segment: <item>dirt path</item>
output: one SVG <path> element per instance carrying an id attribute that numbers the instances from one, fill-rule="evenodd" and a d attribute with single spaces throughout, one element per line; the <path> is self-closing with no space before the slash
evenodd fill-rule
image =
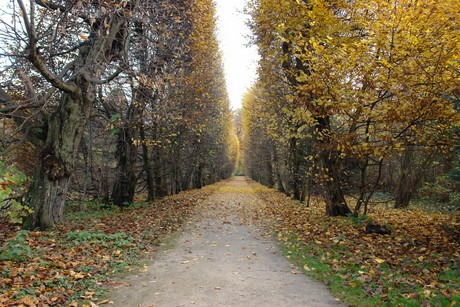
<path id="1" fill-rule="evenodd" d="M 145 273 L 128 277 L 123 281 L 131 285 L 112 290 L 109 296 L 116 306 L 300 306 L 336 306 L 340 305 L 322 284 L 311 280 L 291 266 L 278 250 L 277 243 L 252 224 L 250 210 L 255 210 L 260 202 L 253 190 L 243 177 L 236 177 L 227 181 L 212 195 L 204 203 L 199 205 L 196 214 L 181 234 L 173 248 L 162 252 Z"/>

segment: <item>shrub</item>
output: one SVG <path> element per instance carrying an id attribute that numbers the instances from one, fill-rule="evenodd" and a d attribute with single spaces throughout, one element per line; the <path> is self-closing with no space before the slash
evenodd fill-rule
<path id="1" fill-rule="evenodd" d="M 0 161 L 0 207 L 1 211 L 5 212 L 11 222 L 15 224 L 20 224 L 23 222 L 23 218 L 32 213 L 32 209 L 18 201 L 23 193 L 23 191 L 27 177 L 24 173 L 16 169 L 15 165 L 7 165 L 3 162 Z"/>

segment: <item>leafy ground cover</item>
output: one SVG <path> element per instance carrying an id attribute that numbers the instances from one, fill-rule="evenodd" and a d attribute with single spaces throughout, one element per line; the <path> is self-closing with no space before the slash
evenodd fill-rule
<path id="1" fill-rule="evenodd" d="M 60 306 L 91 306 L 108 302 L 98 301 L 98 297 L 102 292 L 103 284 L 109 282 L 109 276 L 115 273 L 140 269 L 134 265 L 139 259 L 144 258 L 153 252 L 162 238 L 180 227 L 196 204 L 206 198 L 214 190 L 211 186 L 202 189 L 183 192 L 177 195 L 165 198 L 152 204 L 139 204 L 123 210 L 114 208 L 97 211 L 90 210 L 73 212 L 68 212 L 65 222 L 56 228 L 48 231 L 25 231 L 6 223 L 6 219 L 1 223 L 0 250 L 0 305 L 35 306 L 55 305 Z"/>
<path id="2" fill-rule="evenodd" d="M 288 198 L 283 194 L 254 184 L 260 198 L 265 199 L 265 207 L 257 209 L 256 219 L 262 224 L 270 228 L 283 243 L 286 256 L 305 272 L 327 283 L 335 295 L 352 305 L 367 306 L 398 306 L 452 306 L 460 303 L 460 258 L 459 239 L 460 224 L 458 216 L 453 215 L 429 213 L 418 210 L 397 210 L 371 207 L 369 215 L 357 218 L 325 217 L 324 205 L 318 197 L 314 199 L 310 207 Z M 365 234 L 365 227 L 368 222 L 385 226 L 391 230 L 391 235 Z"/>
<path id="3" fill-rule="evenodd" d="M 452 306 L 460 303 L 460 287 L 459 220 L 457 215 L 429 213 L 418 210 L 395 210 L 372 207 L 367 217 L 330 218 L 325 216 L 323 202 L 318 198 L 314 198 L 310 207 L 288 198 L 284 195 L 250 181 L 251 188 L 241 191 L 228 185 L 217 184 L 166 198 L 153 204 L 139 204 L 126 209 L 89 210 L 68 212 L 66 222 L 55 229 L 43 232 L 37 231 L 22 231 L 6 223 L 0 223 L 0 305 L 35 306 L 53 305 L 62 306 L 88 306 L 101 305 L 109 302 L 100 298 L 104 284 L 110 283 L 110 276 L 118 272 L 135 272 L 145 268 L 138 265 L 138 261 L 152 256 L 162 238 L 180 227 L 196 207 L 204 214 L 224 204 L 203 205 L 206 198 L 217 190 L 221 193 L 241 193 L 242 205 L 237 207 L 239 212 L 228 212 L 224 214 L 237 214 L 244 223 L 254 223 L 264 227 L 282 242 L 285 254 L 298 268 L 329 285 L 336 296 L 351 305 L 364 306 Z M 365 227 L 368 222 L 383 225 L 392 231 L 390 235 L 365 234 Z M 255 193 L 262 201 L 250 202 L 244 193 Z"/>

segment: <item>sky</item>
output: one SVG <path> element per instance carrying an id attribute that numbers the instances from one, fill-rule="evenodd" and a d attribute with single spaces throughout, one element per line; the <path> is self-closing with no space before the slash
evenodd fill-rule
<path id="1" fill-rule="evenodd" d="M 217 35 L 220 42 L 220 48 L 223 55 L 225 73 L 227 86 L 231 107 L 233 109 L 241 108 L 242 97 L 252 83 L 256 78 L 256 70 L 258 58 L 257 48 L 255 46 L 247 47 L 249 40 L 248 36 L 250 32 L 249 28 L 245 25 L 246 15 L 242 13 L 247 1 L 248 0 L 214 0 L 216 4 L 218 24 L 218 28 Z"/>

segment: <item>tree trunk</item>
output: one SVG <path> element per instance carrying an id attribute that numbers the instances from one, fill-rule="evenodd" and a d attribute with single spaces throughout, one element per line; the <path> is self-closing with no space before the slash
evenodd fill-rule
<path id="1" fill-rule="evenodd" d="M 317 118 L 318 123 L 319 139 L 321 148 L 320 157 L 320 161 L 323 177 L 323 183 L 324 195 L 326 202 L 326 214 L 329 216 L 345 216 L 352 213 L 347 204 L 340 183 L 340 176 L 341 166 L 338 158 L 331 147 L 331 142 L 329 134 L 330 133 L 329 124 L 329 118 L 328 116 Z"/>
<path id="2" fill-rule="evenodd" d="M 137 159 L 137 146 L 132 142 L 134 129 L 130 127 L 121 128 L 120 134 L 118 137 L 117 152 L 117 161 L 118 159 L 117 173 L 112 193 L 112 200 L 115 205 L 120 206 L 125 206 L 131 204 L 133 201 L 136 183 L 136 175 L 135 166 Z"/>
<path id="3" fill-rule="evenodd" d="M 352 212 L 347 205 L 342 191 L 334 182 L 327 181 L 324 186 L 326 205 L 326 214 L 329 216 L 346 216 Z"/>
<path id="4" fill-rule="evenodd" d="M 406 190 L 407 191 L 402 191 L 397 193 L 395 201 L 395 208 L 399 208 L 397 209 L 403 208 L 407 208 L 409 205 L 413 195 L 413 192 Z"/>
<path id="5" fill-rule="evenodd" d="M 266 167 L 267 173 L 267 187 L 272 188 L 274 185 L 273 172 L 272 163 L 271 159 L 272 161 L 271 155 L 267 155 L 265 158 Z"/>
<path id="6" fill-rule="evenodd" d="M 201 188 L 203 187 L 203 183 L 202 179 L 203 175 L 203 168 L 201 164 L 200 164 L 194 172 L 193 175 L 193 183 L 192 187 L 196 189 L 197 188 Z"/>
<path id="7" fill-rule="evenodd" d="M 297 139 L 293 137 L 289 141 L 289 173 L 290 177 L 289 182 L 291 192 L 292 190 L 293 199 L 297 200 L 301 200 L 301 191 L 302 183 L 300 177 L 300 161 L 299 157 Z"/>
<path id="8" fill-rule="evenodd" d="M 273 144 L 273 158 L 272 163 L 273 161 L 275 171 L 276 179 L 276 186 L 278 191 L 282 193 L 285 193 L 285 191 L 283 183 L 280 172 L 280 168 L 279 164 L 278 157 L 275 144 L 274 146 Z"/>
<path id="9" fill-rule="evenodd" d="M 40 156 L 36 170 L 32 179 L 26 195 L 26 204 L 34 209 L 34 213 L 27 218 L 24 223 L 24 228 L 31 229 L 39 228 L 44 229 L 51 227 L 62 220 L 63 216 L 63 210 L 76 155 L 84 129 L 90 114 L 92 102 L 80 96 L 68 94 L 63 94 L 61 106 L 51 115 L 48 125 L 46 145 Z M 81 88 L 90 88 L 83 84 Z"/>
<path id="10" fill-rule="evenodd" d="M 313 141 L 317 146 L 320 153 L 320 161 L 322 168 L 322 172 L 325 177 L 323 180 L 323 186 L 326 202 L 326 213 L 330 216 L 345 216 L 352 212 L 347 205 L 339 182 L 340 166 L 340 161 L 333 149 L 331 137 L 330 117 L 326 108 L 322 106 L 318 106 L 313 103 L 314 92 L 306 95 L 300 87 L 305 84 L 298 80 L 301 72 L 307 75 L 311 75 L 310 64 L 297 57 L 292 62 L 292 57 L 295 53 L 295 44 L 285 40 L 282 45 L 282 50 L 288 60 L 283 60 L 282 67 L 289 82 L 294 88 L 299 90 L 299 97 L 304 97 L 306 106 L 313 115 L 316 122 L 314 131 L 316 132 L 316 140 Z"/>
<path id="11" fill-rule="evenodd" d="M 416 156 L 414 152 L 415 150 L 413 146 L 408 146 L 402 157 L 401 166 L 401 172 L 396 185 L 395 198 L 395 208 L 407 208 L 417 189 L 421 184 L 424 177 L 424 173 L 432 162 L 434 154 L 423 156 L 422 155 Z M 423 160 L 419 160 L 423 158 Z"/>
<path id="12" fill-rule="evenodd" d="M 81 44 L 78 50 L 80 52 L 73 63 L 75 75 L 69 81 L 65 81 L 52 73 L 47 66 L 42 57 L 37 54 L 35 46 L 31 46 L 28 59 L 45 79 L 62 92 L 60 103 L 52 115 L 48 118 L 45 146 L 40 156 L 35 173 L 27 190 L 25 203 L 35 211 L 25 221 L 23 226 L 30 229 L 39 228 L 44 229 L 53 226 L 63 219 L 63 210 L 76 155 L 84 128 L 89 119 L 95 97 L 95 85 L 107 67 L 112 52 L 119 52 L 113 48 L 113 43 L 117 41 L 122 50 L 129 37 L 122 32 L 126 22 L 124 14 L 113 16 L 110 22 L 109 30 L 105 33 L 100 35 L 95 33 L 89 44 Z M 29 31 L 29 39 L 33 44 L 36 40 L 34 31 Z"/>
<path id="13" fill-rule="evenodd" d="M 154 153 L 154 172 L 155 194 L 155 198 L 161 198 L 167 195 L 167 194 L 164 182 L 165 176 L 163 169 L 161 156 L 157 149 Z"/>
<path id="14" fill-rule="evenodd" d="M 149 202 L 154 201 L 155 197 L 155 188 L 154 177 L 151 166 L 149 152 L 148 147 L 145 141 L 146 141 L 145 132 L 143 126 L 144 125 L 141 125 L 140 130 L 140 138 L 142 145 L 142 156 L 144 165 L 144 169 L 146 174 L 147 188 L 148 195 L 147 198 L 147 202 Z"/>
<path id="15" fill-rule="evenodd" d="M 115 155 L 117 159 L 117 173 L 114 184 L 112 194 L 113 203 L 118 206 L 125 206 L 131 204 L 133 201 L 137 179 L 136 165 L 137 159 L 137 146 L 132 140 L 139 140 L 139 131 L 138 127 L 141 123 L 140 116 L 142 112 L 140 108 L 135 105 L 137 104 L 131 104 L 128 109 L 124 125 L 121 127 L 117 142 L 117 150 Z M 132 93 L 137 93 L 134 89 Z"/>
<path id="16" fill-rule="evenodd" d="M 415 172 L 413 170 L 409 170 L 410 167 L 416 168 L 415 166 L 411 165 L 410 160 L 411 154 L 408 149 L 404 155 L 405 155 L 402 162 L 401 169 L 401 173 L 398 179 L 396 187 L 395 204 L 395 208 L 399 209 L 408 207 L 415 191 L 416 180 L 413 178 Z"/>

